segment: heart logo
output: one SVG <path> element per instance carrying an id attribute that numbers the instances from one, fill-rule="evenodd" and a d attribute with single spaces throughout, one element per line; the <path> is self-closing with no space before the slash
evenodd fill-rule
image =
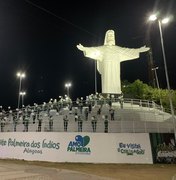
<path id="1" fill-rule="evenodd" d="M 83 146 L 86 146 L 90 141 L 90 137 L 88 136 L 84 136 L 83 139 L 84 141 Z"/>

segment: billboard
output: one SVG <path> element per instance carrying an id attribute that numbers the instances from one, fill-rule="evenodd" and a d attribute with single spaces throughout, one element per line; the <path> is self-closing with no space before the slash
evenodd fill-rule
<path id="1" fill-rule="evenodd" d="M 151 149 L 149 134 L 147 133 L 87 133 L 83 132 L 79 133 L 72 133 L 64 132 L 60 133 L 56 132 L 15 132 L 17 133 L 10 132 L 5 133 L 1 133 L 0 144 L 0 158 L 21 159 L 33 161 L 33 160 L 37 161 L 64 162 L 73 162 L 96 163 L 133 163 L 149 164 L 153 163 Z"/>

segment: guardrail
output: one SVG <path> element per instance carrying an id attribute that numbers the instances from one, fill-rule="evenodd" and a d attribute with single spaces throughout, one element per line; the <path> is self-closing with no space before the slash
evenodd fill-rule
<path id="1" fill-rule="evenodd" d="M 143 125 L 149 121 L 156 121 L 155 123 L 159 123 L 156 120 L 158 116 L 155 112 L 163 112 L 162 117 L 159 117 L 164 119 L 164 116 L 169 114 L 164 113 L 164 109 L 153 101 L 143 100 L 139 99 L 119 98 L 114 98 L 112 99 L 91 99 L 83 100 L 83 99 L 75 101 L 66 100 L 54 102 L 45 103 L 40 105 L 35 104 L 34 106 L 27 106 L 21 109 L 7 112 L 1 112 L 0 114 L 1 132 L 6 131 L 19 131 L 22 127 L 23 131 L 28 131 L 27 126 L 31 126 L 30 131 L 34 125 L 34 131 L 38 131 L 38 129 L 44 131 L 48 129 L 49 123 L 49 117 L 52 116 L 52 111 L 55 111 L 55 117 L 59 122 L 54 125 L 59 126 L 59 123 L 63 124 L 63 115 L 74 115 L 78 119 L 80 118 L 84 123 L 88 120 L 91 121 L 91 116 L 95 115 L 95 117 L 97 113 L 97 120 L 103 121 L 103 128 L 99 129 L 104 129 L 104 118 L 103 116 L 107 115 L 110 120 L 111 115 L 109 110 L 112 106 L 116 112 L 120 109 L 126 109 L 130 110 L 125 112 L 126 116 L 123 111 L 123 115 L 118 112 L 114 119 L 117 123 L 121 122 L 119 127 L 114 131 L 112 127 L 109 132 L 118 132 L 126 131 L 131 132 L 130 129 L 134 132 L 136 132 L 140 129 L 134 125 L 141 119 L 137 116 L 142 116 Z M 130 124 L 133 122 L 133 126 L 124 128 L 121 124 L 125 123 Z M 105 106 L 106 108 L 106 112 L 98 112 L 98 110 Z M 85 109 L 88 109 L 88 114 L 89 118 L 87 120 L 85 113 Z M 138 108 L 141 112 L 136 115 L 136 111 L 131 111 Z M 75 119 L 74 120 L 75 122 L 72 121 L 74 127 L 78 126 Z M 150 110 L 154 110 L 154 113 L 152 116 L 148 114 L 146 114 L 152 111 Z M 147 132 L 146 126 L 143 127 L 141 131 Z M 88 131 L 92 132 L 92 128 L 88 127 Z M 9 130 L 4 126 L 9 125 Z M 48 117 L 43 124 L 44 118 Z M 43 125 L 43 130 L 41 127 L 41 122 Z M 32 122 L 36 121 L 37 125 Z M 76 132 L 76 129 L 71 130 Z M 59 114 L 61 119 L 59 121 Z M 57 131 L 64 131 L 61 129 Z M 111 126 L 112 124 L 109 120 Z M 100 130 L 103 132 L 105 130 Z M 64 110 L 66 113 L 64 114 Z M 15 128 L 18 126 L 19 128 Z"/>

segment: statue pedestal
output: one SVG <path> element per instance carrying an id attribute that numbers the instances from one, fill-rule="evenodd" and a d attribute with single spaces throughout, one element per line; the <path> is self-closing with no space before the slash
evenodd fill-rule
<path id="1" fill-rule="evenodd" d="M 123 94 L 113 94 L 105 93 L 100 94 L 105 98 L 113 98 L 118 99 L 119 97 L 123 97 Z"/>

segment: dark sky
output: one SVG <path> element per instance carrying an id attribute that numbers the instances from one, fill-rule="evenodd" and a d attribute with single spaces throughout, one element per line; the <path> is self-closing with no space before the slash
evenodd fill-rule
<path id="1" fill-rule="evenodd" d="M 21 70 L 26 72 L 26 77 L 22 82 L 22 87 L 27 93 L 24 99 L 25 105 L 29 104 L 47 102 L 51 98 L 57 98 L 61 95 L 67 94 L 64 86 L 65 82 L 71 81 L 73 85 L 70 90 L 71 97 L 74 99 L 94 93 L 94 61 L 83 56 L 83 53 L 76 48 L 76 45 L 80 43 L 86 46 L 96 46 L 103 45 L 104 41 L 105 33 L 108 29 L 114 29 L 116 37 L 116 44 L 120 46 L 132 48 L 137 48 L 149 43 L 151 44 L 154 64 L 159 67 L 158 76 L 161 88 L 165 88 L 166 84 L 164 68 L 160 40 L 159 31 L 157 22 L 152 24 L 147 23 L 147 16 L 155 10 L 160 12 L 160 14 L 166 15 L 170 14 L 175 17 L 176 2 L 173 0 L 162 0 L 158 1 L 152 0 L 143 1 L 139 0 L 125 0 L 121 1 L 113 0 L 92 0 L 80 2 L 76 1 L 26 0 L 0 0 L 0 84 L 0 105 L 5 106 L 17 107 L 19 80 L 16 76 L 17 71 Z M 121 79 L 131 82 L 137 79 L 139 79 L 148 84 L 152 81 L 149 72 L 149 61 L 148 54 L 143 53 L 139 59 L 121 64 Z M 175 79 L 176 75 L 176 54 L 175 50 L 176 44 L 176 23 L 174 17 L 170 24 L 163 28 L 163 33 L 170 84 L 171 88 L 176 89 Z M 101 92 L 100 75 L 97 73 L 98 88 L 98 92 Z"/>

